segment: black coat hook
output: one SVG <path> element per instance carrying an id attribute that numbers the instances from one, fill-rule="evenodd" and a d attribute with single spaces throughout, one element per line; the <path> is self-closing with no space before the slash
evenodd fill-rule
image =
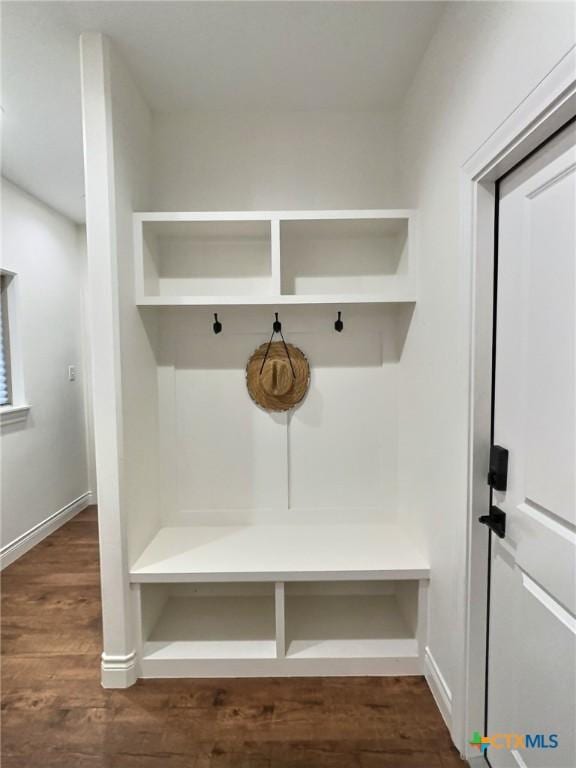
<path id="1" fill-rule="evenodd" d="M 334 326 L 335 330 L 340 333 L 343 330 L 344 326 L 343 322 L 341 318 L 341 313 L 339 310 L 337 320 L 335 321 Z"/>
<path id="2" fill-rule="evenodd" d="M 273 323 L 273 330 L 269 340 L 260 370 L 260 374 L 261 376 L 273 340 L 276 333 L 280 334 L 286 355 L 289 362 L 293 377 L 294 379 L 296 376 L 288 347 L 282 333 L 282 325 L 278 318 L 278 312 L 275 312 L 275 320 Z"/>
<path id="3" fill-rule="evenodd" d="M 222 324 L 218 319 L 218 314 L 214 312 L 214 317 L 213 330 L 215 334 L 219 334 L 222 330 Z"/>

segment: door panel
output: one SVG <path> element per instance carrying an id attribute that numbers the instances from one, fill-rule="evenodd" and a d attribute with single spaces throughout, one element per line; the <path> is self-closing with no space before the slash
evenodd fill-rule
<path id="1" fill-rule="evenodd" d="M 573 707 L 566 706 L 574 697 L 574 679 L 567 661 L 574 653 L 575 629 L 573 620 L 563 608 L 558 611 L 546 592 L 520 569 L 514 566 L 514 555 L 505 544 L 498 543 L 492 565 L 493 584 L 498 584 L 498 593 L 492 597 L 490 678 L 491 692 L 488 735 L 503 734 L 487 752 L 491 765 L 498 768 L 517 768 L 523 764 L 531 768 L 573 768 L 572 757 L 575 753 Z M 507 749 L 506 734 L 533 735 L 559 734 L 561 747 L 555 749 L 514 749 L 514 740 Z"/>
<path id="2" fill-rule="evenodd" d="M 526 502 L 518 505 L 519 519 L 517 527 L 523 527 L 518 536 L 518 542 L 516 550 L 516 564 L 526 573 L 530 574 L 534 580 L 550 593 L 568 610 L 576 615 L 576 576 L 575 572 L 576 552 L 576 534 L 567 527 L 560 524 L 543 511 Z"/>
<path id="3" fill-rule="evenodd" d="M 495 368 L 494 442 L 510 450 L 507 492 L 493 492 L 493 503 L 506 513 L 506 538 L 492 536 L 487 709 L 487 734 L 543 735 L 547 744 L 550 735 L 558 734 L 558 748 L 507 744 L 502 737 L 486 753 L 492 767 L 569 768 L 576 766 L 575 722 L 576 718 L 576 408 L 575 263 L 576 150 L 574 129 L 567 129 L 501 182 L 499 203 L 497 324 Z"/>
<path id="4" fill-rule="evenodd" d="M 574 400 L 575 374 L 574 284 L 576 248 L 574 226 L 575 195 L 574 170 L 570 152 L 557 160 L 543 173 L 542 184 L 525 194 L 523 215 L 526 222 L 525 269 L 527 282 L 526 311 L 526 340 L 523 376 L 526 380 L 526 402 L 523 412 L 525 420 L 525 496 L 542 507 L 553 512 L 572 524 L 576 523 L 575 499 Z"/>

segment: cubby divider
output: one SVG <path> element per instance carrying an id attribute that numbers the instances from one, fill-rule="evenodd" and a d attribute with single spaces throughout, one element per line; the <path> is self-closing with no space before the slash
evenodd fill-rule
<path id="1" fill-rule="evenodd" d="M 285 586 L 284 582 L 275 582 L 275 606 L 276 628 L 276 654 L 278 659 L 283 659 L 286 654 L 286 632 L 285 609 Z"/>

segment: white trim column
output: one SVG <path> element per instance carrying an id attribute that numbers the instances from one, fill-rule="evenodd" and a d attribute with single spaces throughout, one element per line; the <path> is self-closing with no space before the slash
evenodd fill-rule
<path id="1" fill-rule="evenodd" d="M 119 315 L 114 163 L 109 42 L 100 33 L 82 34 L 80 45 L 87 227 L 88 271 L 96 460 L 98 469 L 97 488 L 99 507 L 100 555 L 103 616 L 102 684 L 106 687 L 127 687 L 136 681 L 137 671 L 132 626 L 128 560 L 122 503 L 122 407 L 119 332 Z"/>

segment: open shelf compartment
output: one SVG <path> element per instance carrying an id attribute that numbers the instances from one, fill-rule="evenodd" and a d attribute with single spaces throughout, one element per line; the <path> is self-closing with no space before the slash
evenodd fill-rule
<path id="1" fill-rule="evenodd" d="M 343 219 L 318 219 L 282 221 L 280 225 L 280 237 L 282 272 L 282 291 L 284 295 L 372 296 L 383 295 L 401 281 L 406 281 L 409 275 L 409 218 L 349 218 Z"/>
<path id="2" fill-rule="evenodd" d="M 295 583 L 285 584 L 286 654 L 289 659 L 404 658 L 418 658 L 417 623 L 419 582 L 402 582 L 398 586 L 393 582 L 376 582 Z"/>
<path id="3" fill-rule="evenodd" d="M 271 238 L 271 222 L 264 220 L 191 220 L 148 220 L 142 215 L 135 220 L 136 262 L 136 274 L 141 298 L 187 296 L 191 297 L 248 296 L 255 297 L 272 293 Z"/>
<path id="4" fill-rule="evenodd" d="M 276 657 L 276 642 L 274 584 L 234 584 L 150 584 L 141 589 L 142 657 L 147 660 L 208 659 L 270 659 Z"/>

